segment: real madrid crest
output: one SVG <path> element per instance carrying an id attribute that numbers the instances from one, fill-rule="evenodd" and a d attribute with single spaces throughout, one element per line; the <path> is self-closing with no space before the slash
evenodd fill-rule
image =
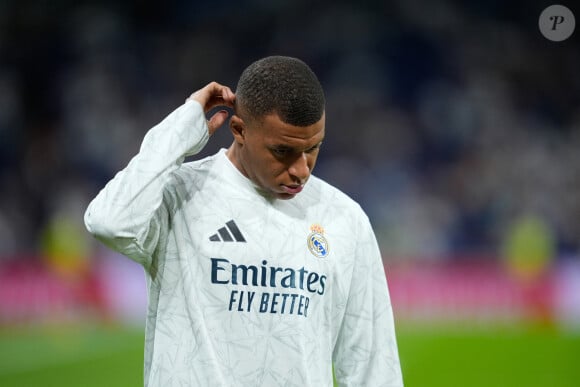
<path id="1" fill-rule="evenodd" d="M 315 256 L 319 258 L 324 258 L 328 256 L 329 252 L 329 247 L 328 242 L 324 236 L 324 229 L 318 224 L 314 224 L 310 226 L 311 233 L 308 235 L 307 242 L 308 248 L 311 253 Z"/>

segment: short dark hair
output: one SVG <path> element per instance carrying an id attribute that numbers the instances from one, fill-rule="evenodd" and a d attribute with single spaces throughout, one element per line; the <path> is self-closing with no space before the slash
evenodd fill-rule
<path id="1" fill-rule="evenodd" d="M 271 56 L 259 60 L 248 66 L 241 75 L 236 90 L 236 104 L 253 118 L 259 118 L 272 113 L 277 113 L 282 121 L 288 124 L 296 126 L 309 126 L 319 121 L 322 117 L 325 107 L 325 99 L 322 87 L 318 79 L 309 66 L 299 59 L 285 56 Z"/>

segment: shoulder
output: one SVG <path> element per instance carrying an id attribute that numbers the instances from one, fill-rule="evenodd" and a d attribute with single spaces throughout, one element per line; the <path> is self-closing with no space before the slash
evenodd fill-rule
<path id="1" fill-rule="evenodd" d="M 210 173 L 215 166 L 217 160 L 219 156 L 219 152 L 201 159 L 185 162 L 175 171 L 172 176 L 179 177 L 204 176 Z"/>
<path id="2" fill-rule="evenodd" d="M 171 173 L 165 185 L 166 191 L 172 192 L 180 196 L 187 195 L 196 190 L 201 188 L 214 175 L 212 172 L 216 165 L 216 160 L 219 154 L 215 154 L 198 160 L 183 163 L 180 167 Z"/>
<path id="3" fill-rule="evenodd" d="M 350 217 L 354 217 L 358 220 L 363 220 L 368 219 L 366 214 L 359 203 L 338 188 L 325 181 L 317 176 L 311 175 L 310 180 L 307 184 L 312 184 L 311 194 L 316 197 L 319 204 L 325 207 L 333 213 L 341 213 Z"/>

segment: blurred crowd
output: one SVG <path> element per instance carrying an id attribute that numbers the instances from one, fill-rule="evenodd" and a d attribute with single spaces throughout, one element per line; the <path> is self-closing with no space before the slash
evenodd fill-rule
<path id="1" fill-rule="evenodd" d="M 537 246 L 545 257 L 579 257 L 580 249 L 580 59 L 578 30 L 565 42 L 549 42 L 538 31 L 538 16 L 549 3 L 516 1 L 506 4 L 500 1 L 369 1 L 365 2 L 256 0 L 208 2 L 188 1 L 144 2 L 12 1 L 0 1 L 0 258 L 35 256 L 90 256 L 97 245 L 84 230 L 82 215 L 90 199 L 135 154 L 146 131 L 182 103 L 189 94 L 214 79 L 234 88 L 241 70 L 257 58 L 275 54 L 297 56 L 309 64 L 318 75 L 327 93 L 327 134 L 315 173 L 354 197 L 369 214 L 385 257 L 403 260 L 470 259 L 474 257 L 499 258 L 530 245 Z M 217 132 L 199 158 L 229 145 L 231 136 L 226 128 Z"/>

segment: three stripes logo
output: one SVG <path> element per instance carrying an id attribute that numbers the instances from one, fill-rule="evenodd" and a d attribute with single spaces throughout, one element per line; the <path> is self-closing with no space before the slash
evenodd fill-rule
<path id="1" fill-rule="evenodd" d="M 219 229 L 217 233 L 210 236 L 209 240 L 213 242 L 234 242 L 232 241 L 241 242 L 246 242 L 244 237 L 234 221 L 235 220 L 231 220 L 226 223 L 226 226 Z"/>

